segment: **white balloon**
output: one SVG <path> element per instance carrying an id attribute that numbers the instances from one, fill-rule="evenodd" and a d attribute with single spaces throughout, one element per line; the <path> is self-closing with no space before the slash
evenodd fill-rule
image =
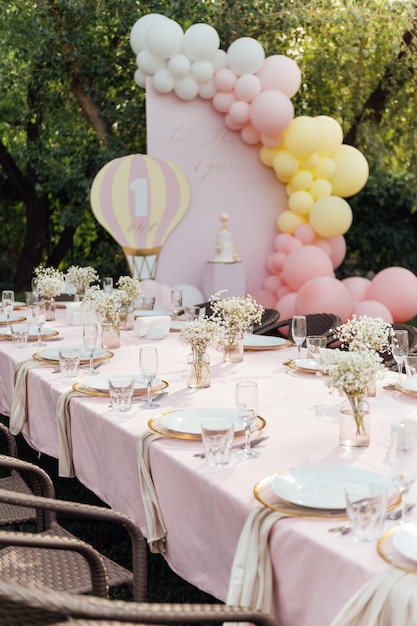
<path id="1" fill-rule="evenodd" d="M 176 94 L 180 99 L 187 100 L 191 100 L 195 98 L 198 94 L 198 84 L 196 80 L 190 75 L 186 76 L 186 77 L 176 80 L 174 90 Z"/>
<path id="2" fill-rule="evenodd" d="M 137 69 L 135 72 L 134 76 L 134 80 L 137 85 L 142 88 L 146 88 L 146 75 L 141 69 Z"/>
<path id="3" fill-rule="evenodd" d="M 208 82 L 202 83 L 199 84 L 198 95 L 202 98 L 207 100 L 212 99 L 215 95 L 217 91 L 213 80 L 209 80 Z"/>
<path id="4" fill-rule="evenodd" d="M 223 50 L 217 50 L 217 51 L 212 59 L 210 59 L 210 60 L 213 65 L 215 72 L 216 72 L 221 69 L 223 69 L 227 67 L 227 53 Z"/>
<path id="5" fill-rule="evenodd" d="M 164 20 L 157 20 L 148 29 L 146 37 L 146 42 L 151 52 L 163 59 L 168 59 L 177 54 L 182 50 L 184 35 L 183 30 L 179 24 L 173 20 L 169 19 Z"/>
<path id="6" fill-rule="evenodd" d="M 174 88 L 175 82 L 174 78 L 170 72 L 168 68 L 162 68 L 155 73 L 153 77 L 152 82 L 153 86 L 157 92 L 163 93 L 167 93 L 171 92 Z"/>
<path id="7" fill-rule="evenodd" d="M 179 284 L 172 287 L 172 290 L 181 290 L 183 295 L 183 306 L 197 305 L 205 301 L 205 299 L 201 291 L 197 288 L 191 285 L 185 284 Z"/>
<path id="8" fill-rule="evenodd" d="M 167 66 L 172 75 L 176 78 L 180 78 L 185 76 L 190 73 L 191 67 L 191 62 L 187 56 L 183 54 L 178 54 L 169 59 Z"/>
<path id="9" fill-rule="evenodd" d="M 212 78 L 214 74 L 214 69 L 212 64 L 208 61 L 196 61 L 192 63 L 191 69 L 191 73 L 197 82 L 202 83 L 206 82 Z"/>
<path id="10" fill-rule="evenodd" d="M 238 75 L 249 74 L 257 72 L 261 67 L 265 59 L 265 53 L 261 44 L 255 39 L 248 37 L 244 37 L 236 40 L 229 46 L 227 53 L 228 66 Z"/>
<path id="11" fill-rule="evenodd" d="M 164 60 L 156 56 L 146 49 L 141 51 L 136 58 L 136 62 L 139 68 L 146 74 L 152 75 L 165 66 Z"/>
<path id="12" fill-rule="evenodd" d="M 220 43 L 220 39 L 216 30 L 212 27 L 206 24 L 194 24 L 185 31 L 184 38 L 184 50 L 191 60 L 197 61 L 200 60 L 211 60 L 218 50 Z"/>
<path id="13" fill-rule="evenodd" d="M 151 13 L 145 15 L 136 22 L 132 28 L 130 34 L 130 44 L 132 49 L 136 55 L 140 53 L 139 52 L 147 47 L 146 40 L 146 35 L 149 28 L 153 23 L 161 19 L 168 19 L 165 15 Z"/>

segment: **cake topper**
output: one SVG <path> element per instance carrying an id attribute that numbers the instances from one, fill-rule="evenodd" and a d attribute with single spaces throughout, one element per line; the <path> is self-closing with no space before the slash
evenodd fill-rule
<path id="1" fill-rule="evenodd" d="M 227 224 L 230 216 L 226 213 L 221 213 L 220 218 L 222 223 L 222 227 L 216 242 L 216 255 L 215 262 L 228 263 L 232 263 L 240 260 L 235 246 L 232 240 L 231 234 L 228 229 Z"/>

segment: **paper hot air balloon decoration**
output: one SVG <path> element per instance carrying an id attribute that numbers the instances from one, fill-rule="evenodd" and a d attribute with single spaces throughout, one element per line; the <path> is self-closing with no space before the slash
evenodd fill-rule
<path id="1" fill-rule="evenodd" d="M 188 208 L 190 197 L 190 187 L 185 175 L 177 165 L 169 160 L 155 158 L 145 155 L 135 154 L 114 159 L 105 165 L 96 175 L 91 188 L 90 200 L 93 213 L 98 221 L 122 247 L 133 275 L 141 279 L 155 278 L 158 257 L 163 244 L 171 232 L 184 216 Z"/>

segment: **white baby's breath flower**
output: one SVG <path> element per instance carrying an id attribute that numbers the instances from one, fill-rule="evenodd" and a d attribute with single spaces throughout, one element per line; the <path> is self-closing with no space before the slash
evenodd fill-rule
<path id="1" fill-rule="evenodd" d="M 90 266 L 81 267 L 79 266 L 70 266 L 67 271 L 65 277 L 67 282 L 74 286 L 78 293 L 82 293 L 95 281 L 99 280 L 99 276 L 94 268 Z"/>
<path id="2" fill-rule="evenodd" d="M 359 351 L 345 351 L 336 349 L 334 350 L 327 350 L 320 353 L 321 372 L 326 375 L 323 379 L 327 387 L 341 395 L 354 396 L 365 396 L 378 378 L 382 377 L 384 369 L 381 357 L 376 351 L 366 349 Z"/>
<path id="3" fill-rule="evenodd" d="M 133 302 L 143 294 L 139 279 L 128 276 L 120 276 L 117 282 L 117 286 L 119 290 L 119 298 L 122 304 L 128 305 Z"/>
<path id="4" fill-rule="evenodd" d="M 193 353 L 198 354 L 204 353 L 209 345 L 216 343 L 220 336 L 220 326 L 213 320 L 203 316 L 201 316 L 194 321 L 185 323 L 185 324 L 180 333 L 180 340 L 182 343 L 190 346 Z"/>
<path id="5" fill-rule="evenodd" d="M 389 352 L 391 348 L 391 340 L 394 335 L 394 331 L 391 324 L 385 322 L 382 318 L 378 317 L 373 318 L 365 315 L 358 318 L 354 315 L 347 322 L 333 329 L 334 336 L 340 340 L 342 347 L 347 348 L 351 351 L 356 351 L 364 349 L 370 349 L 382 353 Z"/>
<path id="6" fill-rule="evenodd" d="M 109 321 L 107 322 L 115 323 L 118 319 L 118 314 L 119 302 L 117 293 L 111 293 L 103 292 L 98 285 L 95 285 L 86 290 L 83 302 L 83 307 L 94 314 L 100 322 Z"/>
<path id="7" fill-rule="evenodd" d="M 248 294 L 245 298 L 237 297 L 221 298 L 225 291 L 221 291 L 210 297 L 211 308 L 213 312 L 212 319 L 217 322 L 222 326 L 228 329 L 235 330 L 239 330 L 245 326 L 260 323 L 264 312 L 263 306 L 256 302 L 255 298 Z"/>
<path id="8" fill-rule="evenodd" d="M 64 274 L 59 270 L 57 268 L 37 266 L 34 271 L 38 279 L 38 288 L 40 295 L 46 298 L 54 298 L 61 293 L 64 282 Z"/>

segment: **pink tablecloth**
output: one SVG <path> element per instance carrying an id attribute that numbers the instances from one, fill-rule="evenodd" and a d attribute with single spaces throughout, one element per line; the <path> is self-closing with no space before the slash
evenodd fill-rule
<path id="1" fill-rule="evenodd" d="M 160 401 L 160 409 L 143 410 L 136 403 L 131 413 L 117 416 L 109 407 L 107 398 L 84 397 L 71 399 L 70 411 L 75 473 L 80 480 L 108 504 L 132 516 L 146 530 L 138 476 L 135 448 L 139 436 L 147 431 L 149 419 L 172 409 L 188 407 L 233 407 L 235 383 L 245 377 L 258 380 L 260 399 L 260 415 L 266 419 L 265 433 L 270 438 L 259 447 L 261 457 L 245 462 L 234 458 L 227 468 L 213 468 L 192 454 L 201 450 L 201 443 L 163 437 L 150 445 L 150 459 L 152 474 L 167 530 L 167 561 L 177 573 L 195 585 L 222 600 L 226 599 L 232 561 L 241 530 L 250 511 L 260 505 L 253 495 L 253 487 L 260 479 L 290 467 L 321 464 L 345 464 L 389 473 L 384 460 L 391 424 L 417 408 L 417 399 L 382 389 L 384 383 L 395 380 L 395 375 L 387 372 L 385 380 L 378 384 L 376 397 L 369 400 L 371 408 L 371 446 L 366 449 L 348 450 L 338 445 L 338 415 L 341 398 L 330 394 L 320 377 L 294 371 L 283 363 L 296 355 L 296 348 L 246 352 L 242 364 L 225 364 L 219 351 L 211 349 L 212 381 L 210 389 L 188 390 L 186 384 L 186 364 L 188 349 L 179 342 L 178 333 L 171 333 L 169 337 L 155 342 L 159 355 L 159 376 L 169 383 L 169 396 Z M 284 626 L 326 626 L 355 591 L 373 576 L 389 567 L 379 556 L 374 543 L 355 543 L 351 536 L 327 532 L 333 521 L 286 518 L 276 522 L 269 537 L 274 574 L 275 613 Z M 25 437 L 36 450 L 58 457 L 55 409 L 57 397 L 72 386 L 48 369 L 32 369 L 28 375 L 29 421 L 24 430 Z M 0 343 L 0 369 L 2 376 L 0 410 L 6 414 L 10 408 L 13 371 L 18 361 L 29 357 L 36 349 L 17 350 L 5 341 Z M 138 373 L 138 347 L 149 342 L 122 331 L 122 346 L 98 371 L 103 374 L 118 371 Z M 48 342 L 48 347 L 82 343 L 81 327 L 68 327 L 62 312 L 61 319 L 52 325 L 61 333 L 55 342 Z"/>

